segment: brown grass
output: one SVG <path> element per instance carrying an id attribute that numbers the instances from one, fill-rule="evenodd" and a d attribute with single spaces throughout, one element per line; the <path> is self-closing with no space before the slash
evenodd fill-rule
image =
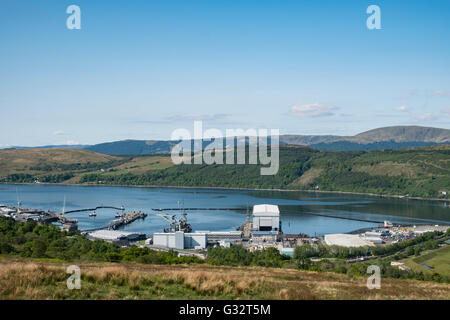
<path id="1" fill-rule="evenodd" d="M 136 157 L 125 163 L 118 166 L 114 167 L 114 169 L 118 170 L 118 173 L 132 173 L 137 174 L 144 173 L 150 170 L 159 170 L 167 168 L 173 166 L 173 163 L 170 157 L 164 156 L 139 156 L 141 157 Z"/>
<path id="2" fill-rule="evenodd" d="M 292 300 L 317 299 L 450 299 L 450 285 L 409 280 L 382 279 L 380 290 L 367 290 L 365 277 L 351 277 L 341 274 L 308 272 L 289 269 L 277 269 L 253 267 L 240 268 L 226 267 L 217 267 L 206 265 L 159 266 L 155 265 L 99 263 L 79 264 L 82 276 L 82 290 L 67 290 L 66 281 L 69 275 L 64 272 L 69 264 L 31 261 L 21 259 L 3 258 L 0 261 L 0 299 L 224 299 L 288 299 Z"/>
<path id="3" fill-rule="evenodd" d="M 302 176 L 301 176 L 291 183 L 291 186 L 302 186 L 311 184 L 316 178 L 320 176 L 320 175 L 323 171 L 323 169 L 317 168 L 312 168 L 303 173 Z"/>
<path id="4" fill-rule="evenodd" d="M 397 176 L 404 175 L 408 177 L 416 177 L 418 172 L 422 171 L 419 166 L 409 163 L 397 163 L 390 161 L 385 161 L 380 163 L 379 163 L 372 166 L 368 165 L 354 166 L 353 171 L 358 172 L 362 172 L 367 173 L 371 175 L 378 175 Z"/>
<path id="5" fill-rule="evenodd" d="M 88 162 L 93 163 L 101 163 L 110 161 L 114 159 L 118 159 L 117 157 L 101 154 L 86 150 L 70 149 L 7 149 L 5 150 L 0 150 L 0 175 L 6 175 L 14 173 L 30 173 L 29 168 L 43 164 L 68 164 L 81 163 L 83 164 Z"/>

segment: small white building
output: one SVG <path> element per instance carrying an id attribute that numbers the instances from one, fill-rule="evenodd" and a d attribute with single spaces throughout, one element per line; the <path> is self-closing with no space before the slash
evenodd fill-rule
<path id="1" fill-rule="evenodd" d="M 259 205 L 255 205 L 253 208 L 253 231 L 275 231 L 280 232 L 281 230 L 280 216 L 280 212 L 277 205 L 264 204 Z"/>
<path id="2" fill-rule="evenodd" d="M 374 244 L 382 244 L 383 242 L 383 240 L 379 237 L 365 237 L 365 239 L 364 240 Z"/>

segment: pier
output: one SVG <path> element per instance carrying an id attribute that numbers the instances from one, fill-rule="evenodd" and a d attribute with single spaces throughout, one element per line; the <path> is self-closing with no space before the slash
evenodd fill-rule
<path id="1" fill-rule="evenodd" d="M 145 219 L 147 216 L 147 214 L 143 212 L 139 211 L 140 212 L 131 212 L 126 214 L 118 219 L 111 221 L 111 223 L 106 227 L 113 230 L 115 230 L 123 226 L 131 223 L 139 219 Z"/>
<path id="2" fill-rule="evenodd" d="M 63 214 L 60 214 L 56 212 L 50 211 L 46 211 L 37 209 L 33 209 L 9 207 L 16 212 L 16 220 L 25 222 L 31 218 L 31 216 L 40 216 L 36 221 L 46 224 L 49 224 L 54 222 L 58 222 L 62 224 L 64 230 L 75 230 L 78 228 L 78 224 L 77 220 L 69 218 Z"/>
<path id="3" fill-rule="evenodd" d="M 98 206 L 94 208 L 91 208 L 81 209 L 66 211 L 65 214 L 80 212 L 93 211 L 95 211 L 99 209 L 113 209 L 123 211 L 126 209 L 122 206 L 123 207 L 105 206 Z"/>
<path id="4" fill-rule="evenodd" d="M 232 210 L 243 211 L 248 210 L 245 208 L 152 208 L 153 211 L 170 211 L 189 210 L 196 210 L 194 211 L 202 210 L 206 211 L 207 210 Z"/>
<path id="5" fill-rule="evenodd" d="M 319 216 L 330 218 L 340 219 L 347 220 L 357 221 L 373 223 L 384 224 L 384 221 L 380 221 L 364 219 L 355 218 L 345 217 L 336 216 L 332 215 L 320 214 L 309 212 L 301 212 L 301 214 L 303 214 Z"/>

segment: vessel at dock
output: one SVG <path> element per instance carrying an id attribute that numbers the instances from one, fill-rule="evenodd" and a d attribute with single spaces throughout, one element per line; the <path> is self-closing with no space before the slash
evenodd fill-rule
<path id="1" fill-rule="evenodd" d="M 187 215 L 185 211 L 183 209 L 181 216 L 181 218 L 177 219 L 176 215 L 162 214 L 156 214 L 159 216 L 163 218 L 170 223 L 168 228 L 164 228 L 164 232 L 167 233 L 182 231 L 186 233 L 188 233 L 192 232 L 192 227 L 187 221 Z"/>
<path id="2" fill-rule="evenodd" d="M 140 219 L 144 219 L 148 216 L 145 212 L 137 211 L 139 212 L 132 211 L 134 212 L 129 212 L 119 218 L 112 221 L 111 222 L 108 227 L 110 229 L 115 230 L 121 227 L 122 226 L 129 224 L 136 220 Z"/>

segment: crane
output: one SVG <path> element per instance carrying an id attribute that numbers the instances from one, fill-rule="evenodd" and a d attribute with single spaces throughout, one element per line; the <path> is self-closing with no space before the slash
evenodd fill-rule
<path id="1" fill-rule="evenodd" d="M 188 233 L 192 231 L 192 227 L 191 226 L 187 221 L 187 216 L 185 212 L 183 211 L 184 212 L 180 215 L 183 216 L 179 219 L 176 218 L 176 215 L 167 214 L 163 214 L 161 213 L 156 215 L 161 217 L 165 219 L 165 220 L 169 222 L 169 228 L 165 228 L 164 231 L 165 233 L 180 231 L 186 232 Z"/>

